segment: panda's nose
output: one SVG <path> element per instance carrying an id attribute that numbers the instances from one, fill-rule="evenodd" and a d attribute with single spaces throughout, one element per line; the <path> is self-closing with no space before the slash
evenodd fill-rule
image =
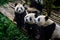
<path id="1" fill-rule="evenodd" d="M 19 11 L 20 13 L 20 10 Z"/>

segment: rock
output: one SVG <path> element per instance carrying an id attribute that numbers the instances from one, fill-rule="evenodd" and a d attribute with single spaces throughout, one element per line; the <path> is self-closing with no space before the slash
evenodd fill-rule
<path id="1" fill-rule="evenodd" d="M 1 12 L 11 20 L 15 19 L 14 18 L 14 9 L 13 9 L 9 6 L 9 2 L 8 4 L 6 4 L 2 6 L 0 6 L 0 12 Z"/>

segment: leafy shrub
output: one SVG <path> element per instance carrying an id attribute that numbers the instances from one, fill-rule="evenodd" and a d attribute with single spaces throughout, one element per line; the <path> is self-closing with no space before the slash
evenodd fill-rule
<path id="1" fill-rule="evenodd" d="M 5 16 L 4 15 L 0 13 L 0 40 L 29 40 L 29 37 L 28 36 L 23 34 L 22 31 L 23 30 L 19 30 L 14 23 Z"/>
<path id="2" fill-rule="evenodd" d="M 9 0 L 0 0 L 0 5 L 2 5 L 6 3 L 8 3 Z"/>

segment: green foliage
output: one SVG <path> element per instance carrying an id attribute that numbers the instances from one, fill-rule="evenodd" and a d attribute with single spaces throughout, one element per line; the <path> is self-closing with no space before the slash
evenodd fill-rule
<path id="1" fill-rule="evenodd" d="M 2 5 L 6 3 L 8 3 L 9 0 L 0 0 L 0 5 Z"/>
<path id="2" fill-rule="evenodd" d="M 60 6 L 56 6 L 52 4 L 52 8 L 57 8 L 55 9 L 60 8 Z"/>
<path id="3" fill-rule="evenodd" d="M 29 40 L 29 37 L 28 36 L 23 34 L 22 31 L 23 30 L 19 30 L 14 23 L 5 16 L 4 15 L 0 13 L 0 40 Z"/>

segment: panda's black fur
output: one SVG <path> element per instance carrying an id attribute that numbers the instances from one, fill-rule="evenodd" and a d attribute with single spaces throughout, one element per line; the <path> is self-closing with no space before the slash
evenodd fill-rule
<path id="1" fill-rule="evenodd" d="M 38 25 L 34 24 L 31 24 L 25 23 L 25 30 L 26 28 L 29 36 L 30 34 L 30 38 L 34 38 L 35 40 L 40 40 L 40 27 L 39 29 Z M 34 36 L 36 36 L 39 35 L 39 38 L 38 39 Z M 32 28 L 32 29 L 31 30 L 31 28 Z"/>
<path id="2" fill-rule="evenodd" d="M 41 26 L 40 30 L 40 34 L 41 38 L 39 39 L 43 40 L 47 40 L 51 39 L 53 33 L 55 29 L 56 25 L 55 23 L 51 23 L 53 24 L 49 25 L 46 27 Z"/>
<path id="3" fill-rule="evenodd" d="M 26 15 L 25 12 L 21 14 L 15 12 L 15 17 L 14 21 L 18 22 L 17 23 L 17 27 L 23 27 L 24 25 L 24 16 Z"/>
<path id="4" fill-rule="evenodd" d="M 27 30 L 28 34 L 29 36 L 30 34 L 30 38 L 34 38 L 34 40 L 39 40 L 40 38 L 40 30 L 38 26 L 38 24 L 37 26 L 34 22 L 33 24 L 25 23 L 25 29 Z M 35 17 L 36 19 L 37 15 L 35 12 Z M 39 37 L 37 39 L 36 36 L 39 35 Z"/>
<path id="5" fill-rule="evenodd" d="M 14 21 L 16 21 L 17 25 L 17 27 L 21 29 L 21 27 L 24 27 L 24 18 L 27 13 L 26 12 L 26 8 L 25 11 L 22 13 L 16 12 L 15 10 L 15 14 Z M 16 2 L 15 7 L 18 5 L 20 5 L 17 3 Z M 25 5 L 23 4 L 21 4 L 21 5 Z M 16 8 L 16 10 L 17 10 L 17 9 Z"/>
<path id="6" fill-rule="evenodd" d="M 56 24 L 54 22 L 51 22 L 51 24 L 47 25 L 46 24 L 41 25 L 41 26 L 39 25 L 38 26 L 40 26 L 40 40 L 48 40 L 51 39 L 52 35 L 55 29 L 56 29 Z M 45 15 L 44 18 L 43 18 L 43 16 L 40 15 L 41 17 L 38 16 L 37 18 L 38 18 L 37 21 L 39 22 L 40 21 L 41 22 L 41 21 L 44 21 L 45 18 L 45 22 L 48 21 L 48 16 L 47 17 Z M 39 18 L 43 18 L 43 20 Z M 47 22 L 47 24 L 49 23 Z M 40 21 L 40 20 L 42 20 Z M 49 22 L 50 22 L 50 21 Z M 44 22 L 43 22 L 44 23 Z M 46 26 L 45 25 L 46 25 Z"/>
<path id="7" fill-rule="evenodd" d="M 42 33 L 40 33 L 42 37 L 41 37 L 42 39 L 40 40 L 44 39 L 42 40 L 49 40 L 51 38 L 56 26 L 56 24 L 54 23 L 51 24 L 46 26 L 47 27 L 41 26 L 40 30 L 41 28 L 40 32 Z M 45 21 L 49 20 L 48 19 L 48 17 L 45 17 Z M 43 35 L 44 36 L 42 36 L 42 35 Z"/>
<path id="8" fill-rule="evenodd" d="M 34 7 L 40 11 L 42 11 L 43 5 L 39 3 L 38 4 L 35 0 L 31 0 L 31 5 L 29 6 Z"/>

